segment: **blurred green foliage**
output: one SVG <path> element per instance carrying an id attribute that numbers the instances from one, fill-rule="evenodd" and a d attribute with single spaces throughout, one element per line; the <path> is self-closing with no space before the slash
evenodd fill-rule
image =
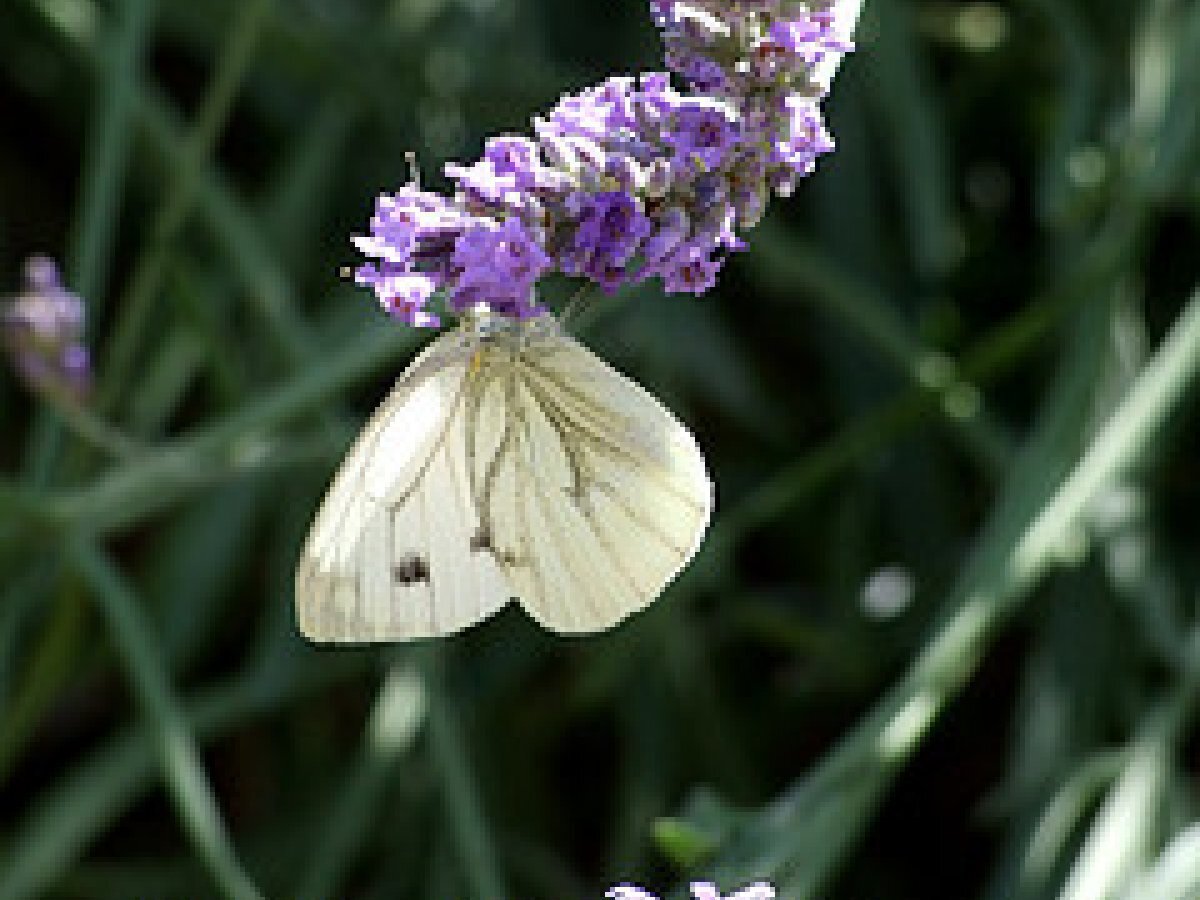
<path id="1" fill-rule="evenodd" d="M 337 279 L 376 194 L 405 180 L 404 151 L 416 150 L 431 184 L 445 159 L 474 157 L 487 133 L 517 129 L 558 96 L 611 74 L 659 67 L 657 39 L 642 4 L 532 0 L 8 0 L 0 14 L 0 276 L 15 289 L 24 255 L 49 251 L 64 261 L 68 283 L 90 300 L 99 389 L 87 410 L 52 409 L 0 376 L 0 898 L 594 898 L 619 879 L 668 891 L 694 877 L 777 881 L 783 898 L 1190 900 L 1200 896 L 1196 709 L 1200 675 L 1198 560 L 1200 298 L 1200 3 L 1020 0 L 1011 3 L 872 0 L 827 109 L 840 147 L 792 201 L 780 202 L 711 296 L 693 301 L 642 291 L 599 303 L 580 336 L 663 398 L 697 433 L 718 483 L 717 520 L 695 563 L 655 606 L 609 635 L 558 640 L 512 610 L 462 636 L 422 647 L 315 651 L 292 626 L 290 583 L 299 541 L 340 453 L 423 336 L 387 324 L 366 295 Z"/>

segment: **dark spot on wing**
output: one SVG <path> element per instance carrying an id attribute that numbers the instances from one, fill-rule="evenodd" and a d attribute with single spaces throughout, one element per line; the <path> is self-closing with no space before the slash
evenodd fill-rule
<path id="1" fill-rule="evenodd" d="M 414 554 L 405 558 L 392 567 L 393 577 L 396 583 L 403 585 L 411 585 L 422 582 L 429 583 L 430 575 L 428 564 L 421 556 Z"/>
<path id="2" fill-rule="evenodd" d="M 481 526 L 472 537 L 470 543 L 470 548 L 472 552 L 494 552 L 494 547 L 491 533 L 486 527 Z"/>

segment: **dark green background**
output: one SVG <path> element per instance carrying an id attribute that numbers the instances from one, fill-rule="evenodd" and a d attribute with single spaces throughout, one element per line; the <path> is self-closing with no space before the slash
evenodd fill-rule
<path id="1" fill-rule="evenodd" d="M 541 632 L 515 608 L 457 638 L 419 647 L 316 652 L 294 633 L 289 582 L 303 531 L 345 445 L 425 336 L 385 321 L 367 293 L 337 279 L 378 193 L 401 185 L 411 149 L 434 185 L 445 159 L 472 159 L 489 133 L 522 130 L 529 116 L 604 76 L 660 67 L 657 38 L 642 2 L 527 0 L 213 0 L 6 0 L 0 14 L 0 281 L 15 292 L 26 254 L 52 253 L 90 304 L 98 386 L 88 411 L 54 410 L 0 372 L 0 898 L 206 898 L 311 898 L 596 898 L 621 879 L 668 891 L 692 878 L 776 879 L 786 900 L 1195 899 L 1200 893 L 1196 784 L 1198 413 L 1193 386 L 1200 321 L 1188 300 L 1200 271 L 1200 3 L 1030 0 L 1005 4 L 871 0 L 827 109 L 839 147 L 789 201 L 780 201 L 708 297 L 666 297 L 651 288 L 597 301 L 575 329 L 586 343 L 653 390 L 697 434 L 717 483 L 716 523 L 690 570 L 650 609 L 610 634 L 566 641 Z M 863 607 L 863 585 L 884 568 L 904 571 L 915 589 L 908 608 L 882 619 Z M 411 736 L 375 727 L 423 697 Z M 1190 871 L 1172 888 L 1163 857 L 1170 843 Z"/>

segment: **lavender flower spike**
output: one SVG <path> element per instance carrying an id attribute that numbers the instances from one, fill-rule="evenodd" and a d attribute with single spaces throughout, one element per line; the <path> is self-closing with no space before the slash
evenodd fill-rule
<path id="1" fill-rule="evenodd" d="M 729 255 L 746 247 L 741 235 L 761 219 L 770 196 L 787 197 L 833 146 L 818 104 L 842 55 L 851 49 L 849 37 L 862 0 L 650 0 L 651 19 L 661 29 L 668 72 L 615 77 L 561 100 L 548 114 L 533 118 L 533 137 L 501 136 L 488 140 L 482 159 L 470 165 L 449 164 L 444 172 L 457 188 L 452 197 L 441 197 L 411 184 L 378 200 L 369 234 L 353 241 L 372 261 L 359 268 L 356 281 L 371 288 L 387 311 L 413 326 L 434 326 L 442 320 L 427 304 L 440 295 L 452 314 L 485 307 L 498 315 L 524 320 L 544 313 L 535 299 L 538 280 L 552 272 L 583 279 L 609 292 L 657 277 L 667 293 L 703 294 L 713 286 Z"/>
<path id="2" fill-rule="evenodd" d="M 84 343 L 85 309 L 81 299 L 62 285 L 56 263 L 47 257 L 35 255 L 26 261 L 24 291 L 9 301 L 0 313 L 0 335 L 16 371 L 32 390 L 80 403 L 90 391 L 92 378 L 89 353 Z"/>

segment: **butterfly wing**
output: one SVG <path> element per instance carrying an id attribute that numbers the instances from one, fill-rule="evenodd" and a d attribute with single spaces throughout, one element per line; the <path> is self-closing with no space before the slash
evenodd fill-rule
<path id="1" fill-rule="evenodd" d="M 541 625 L 558 632 L 573 633 L 605 630 L 651 602 L 696 553 L 712 509 L 712 488 L 702 456 L 691 434 L 655 398 L 569 337 L 558 334 L 518 358 L 507 378 L 496 378 L 478 404 L 477 429 L 480 434 L 500 436 L 472 456 L 471 465 L 489 518 L 489 533 L 498 558 L 523 606 Z"/>
<path id="2" fill-rule="evenodd" d="M 435 340 L 399 378 L 395 387 L 371 419 L 344 460 L 318 512 L 305 545 L 295 578 L 296 612 L 301 631 L 313 641 L 339 643 L 406 640 L 454 632 L 483 619 L 503 606 L 512 595 L 494 558 L 471 549 L 479 522 L 468 483 L 464 408 L 470 363 L 452 331 Z"/>

